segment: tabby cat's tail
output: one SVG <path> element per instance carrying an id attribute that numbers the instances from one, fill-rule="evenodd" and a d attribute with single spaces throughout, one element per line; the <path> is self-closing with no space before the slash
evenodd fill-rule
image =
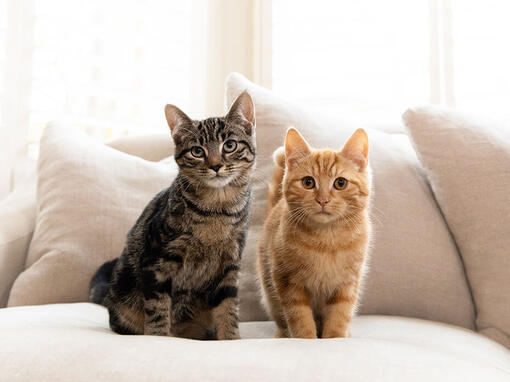
<path id="1" fill-rule="evenodd" d="M 283 146 L 277 149 L 273 154 L 273 159 L 275 163 L 275 167 L 272 179 L 269 185 L 269 189 L 268 202 L 266 213 L 268 213 L 278 202 L 282 196 L 282 183 L 285 171 L 285 151 Z"/>
<path id="2" fill-rule="evenodd" d="M 112 277 L 113 269 L 119 258 L 117 258 L 103 264 L 96 272 L 92 278 L 89 287 L 89 300 L 94 303 L 104 305 L 104 300 L 108 291 L 111 278 Z"/>

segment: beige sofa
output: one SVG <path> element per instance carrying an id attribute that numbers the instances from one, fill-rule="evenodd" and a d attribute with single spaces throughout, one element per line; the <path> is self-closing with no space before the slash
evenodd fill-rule
<path id="1" fill-rule="evenodd" d="M 273 338 L 275 328 L 261 310 L 252 276 L 253 248 L 261 218 L 256 211 L 241 286 L 241 341 L 202 341 L 146 336 L 121 336 L 109 331 L 107 309 L 87 302 L 64 303 L 40 302 L 44 305 L 15 306 L 0 310 L 0 380 L 11 381 L 142 381 L 146 380 L 205 381 L 288 381 L 342 380 L 349 381 L 510 381 L 510 350 L 476 331 L 475 309 L 459 255 L 419 164 L 405 135 L 399 134 L 383 137 L 374 131 L 372 164 L 375 187 L 375 238 L 371 263 L 359 315 L 352 324 L 352 338 L 343 339 L 311 340 Z M 24 269 L 36 222 L 35 184 L 27 184 L 0 204 L 0 307 L 5 308 L 14 281 Z M 241 88 L 249 88 L 257 107 L 259 145 L 275 140 L 265 128 L 291 123 L 309 125 L 313 122 L 306 115 L 285 109 L 293 116 L 280 121 L 275 115 L 279 112 L 267 107 L 280 102 L 264 90 L 255 87 L 235 75 L 227 80 L 227 104 Z M 172 154 L 166 135 L 120 139 L 109 144 L 116 149 L 153 162 Z M 381 179 L 393 181 L 393 190 L 386 196 Z M 434 222 L 430 228 L 414 228 L 421 218 Z M 270 166 L 263 158 L 259 163 L 260 177 Z M 444 224 L 445 236 L 436 230 L 439 224 Z M 431 254 L 426 246 L 429 242 L 438 253 Z M 434 232 L 438 240 L 429 240 L 429 232 Z M 395 205 L 408 210 L 394 213 Z M 265 192 L 262 186 L 256 192 L 256 198 Z M 423 193 L 415 206 L 412 199 Z M 256 199 L 255 209 L 263 208 Z M 380 150 L 390 147 L 389 154 Z M 438 255 L 438 268 L 433 265 Z M 260 157 L 267 155 L 261 148 Z M 403 168 L 393 163 L 405 163 Z"/>

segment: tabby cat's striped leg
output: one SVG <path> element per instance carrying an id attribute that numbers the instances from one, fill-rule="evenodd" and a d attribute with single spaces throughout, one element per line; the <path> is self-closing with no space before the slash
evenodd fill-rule
<path id="1" fill-rule="evenodd" d="M 168 281 L 163 283 L 157 282 L 154 271 L 148 270 L 144 270 L 142 276 L 144 300 L 144 313 L 145 317 L 144 326 L 144 334 L 148 335 L 171 336 L 171 321 L 170 316 L 171 300 L 167 290 Z"/>
<path id="2" fill-rule="evenodd" d="M 356 283 L 352 283 L 344 286 L 336 291 L 328 300 L 326 304 L 325 311 L 322 334 L 321 338 L 350 337 L 349 327 L 355 308 L 358 291 L 358 287 Z"/>
<path id="3" fill-rule="evenodd" d="M 212 310 L 213 319 L 216 325 L 217 340 L 231 340 L 240 338 L 238 324 L 238 301 L 237 296 L 238 292 L 237 283 L 238 266 L 231 266 L 226 269 L 225 276 L 212 294 L 210 303 L 213 309 Z"/>

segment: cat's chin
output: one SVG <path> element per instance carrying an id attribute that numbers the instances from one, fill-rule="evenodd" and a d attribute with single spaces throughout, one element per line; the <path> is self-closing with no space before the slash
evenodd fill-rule
<path id="1" fill-rule="evenodd" d="M 321 224 L 327 224 L 332 222 L 338 219 L 339 218 L 335 215 L 330 213 L 324 212 L 320 212 L 312 215 L 310 217 L 313 222 Z"/>
<path id="2" fill-rule="evenodd" d="M 208 186 L 212 188 L 220 188 L 224 187 L 230 183 L 232 179 L 231 177 L 220 177 L 216 176 L 216 177 L 209 179 L 205 180 L 204 183 Z"/>

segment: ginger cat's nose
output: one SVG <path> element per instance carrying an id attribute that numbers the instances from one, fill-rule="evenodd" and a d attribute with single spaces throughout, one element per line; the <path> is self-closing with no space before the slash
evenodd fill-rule
<path id="1" fill-rule="evenodd" d="M 329 200 L 327 199 L 320 198 L 316 199 L 316 202 L 321 205 L 321 206 L 323 209 L 328 202 L 329 204 Z"/>

